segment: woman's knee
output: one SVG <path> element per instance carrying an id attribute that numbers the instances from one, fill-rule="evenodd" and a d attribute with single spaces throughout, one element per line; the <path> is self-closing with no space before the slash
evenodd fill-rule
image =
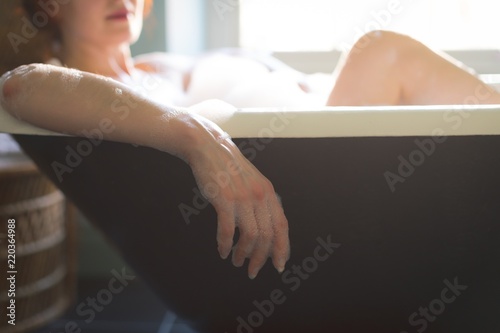
<path id="1" fill-rule="evenodd" d="M 410 55 L 414 49 L 420 47 L 419 43 L 410 37 L 405 35 L 389 31 L 378 30 L 364 34 L 353 46 L 348 57 L 352 59 L 360 58 L 364 61 L 384 61 L 395 62 Z"/>

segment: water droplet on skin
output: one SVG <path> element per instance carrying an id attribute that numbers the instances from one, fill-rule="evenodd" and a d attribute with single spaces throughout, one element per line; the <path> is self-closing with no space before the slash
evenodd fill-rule
<path id="1" fill-rule="evenodd" d="M 73 69 L 67 69 L 67 70 L 63 72 L 61 76 L 61 80 L 63 81 L 64 85 L 65 92 L 71 92 L 75 90 L 79 85 L 80 82 L 83 77 L 83 75 L 80 71 Z"/>

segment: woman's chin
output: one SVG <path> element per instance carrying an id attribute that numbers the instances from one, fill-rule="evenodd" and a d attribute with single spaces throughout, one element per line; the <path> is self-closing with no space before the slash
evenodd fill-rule
<path id="1" fill-rule="evenodd" d="M 130 45 L 134 43 L 138 40 L 138 36 L 129 31 L 125 31 L 121 32 L 116 32 L 112 34 L 108 34 L 109 38 L 107 38 L 106 45 L 112 45 L 121 46 L 125 44 L 129 44 Z"/>

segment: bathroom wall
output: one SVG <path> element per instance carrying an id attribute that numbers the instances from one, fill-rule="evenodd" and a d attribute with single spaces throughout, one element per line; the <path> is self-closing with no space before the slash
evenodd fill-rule
<path id="1" fill-rule="evenodd" d="M 150 52 L 161 51 L 165 52 L 167 49 L 167 30 L 165 17 L 166 11 L 166 1 L 154 1 L 154 7 L 149 16 L 145 21 L 142 34 L 138 42 L 132 46 L 132 51 L 133 55 L 142 54 Z"/>

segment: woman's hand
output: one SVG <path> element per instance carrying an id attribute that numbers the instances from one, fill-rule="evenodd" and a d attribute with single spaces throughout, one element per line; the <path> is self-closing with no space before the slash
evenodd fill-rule
<path id="1" fill-rule="evenodd" d="M 290 248 L 288 234 L 288 222 L 285 216 L 280 202 L 271 183 L 244 157 L 228 135 L 212 122 L 195 114 L 190 113 L 191 121 L 197 124 L 193 126 L 198 134 L 197 144 L 192 146 L 185 158 L 191 167 L 201 192 L 215 208 L 218 216 L 218 225 L 217 238 L 219 253 L 223 259 L 227 258 L 233 249 L 232 261 L 235 266 L 242 267 L 246 258 L 250 259 L 248 273 L 250 278 L 254 279 L 270 255 L 277 271 L 282 272 L 289 257 Z M 233 239 L 237 227 L 240 233 L 238 243 L 233 247 Z"/>

